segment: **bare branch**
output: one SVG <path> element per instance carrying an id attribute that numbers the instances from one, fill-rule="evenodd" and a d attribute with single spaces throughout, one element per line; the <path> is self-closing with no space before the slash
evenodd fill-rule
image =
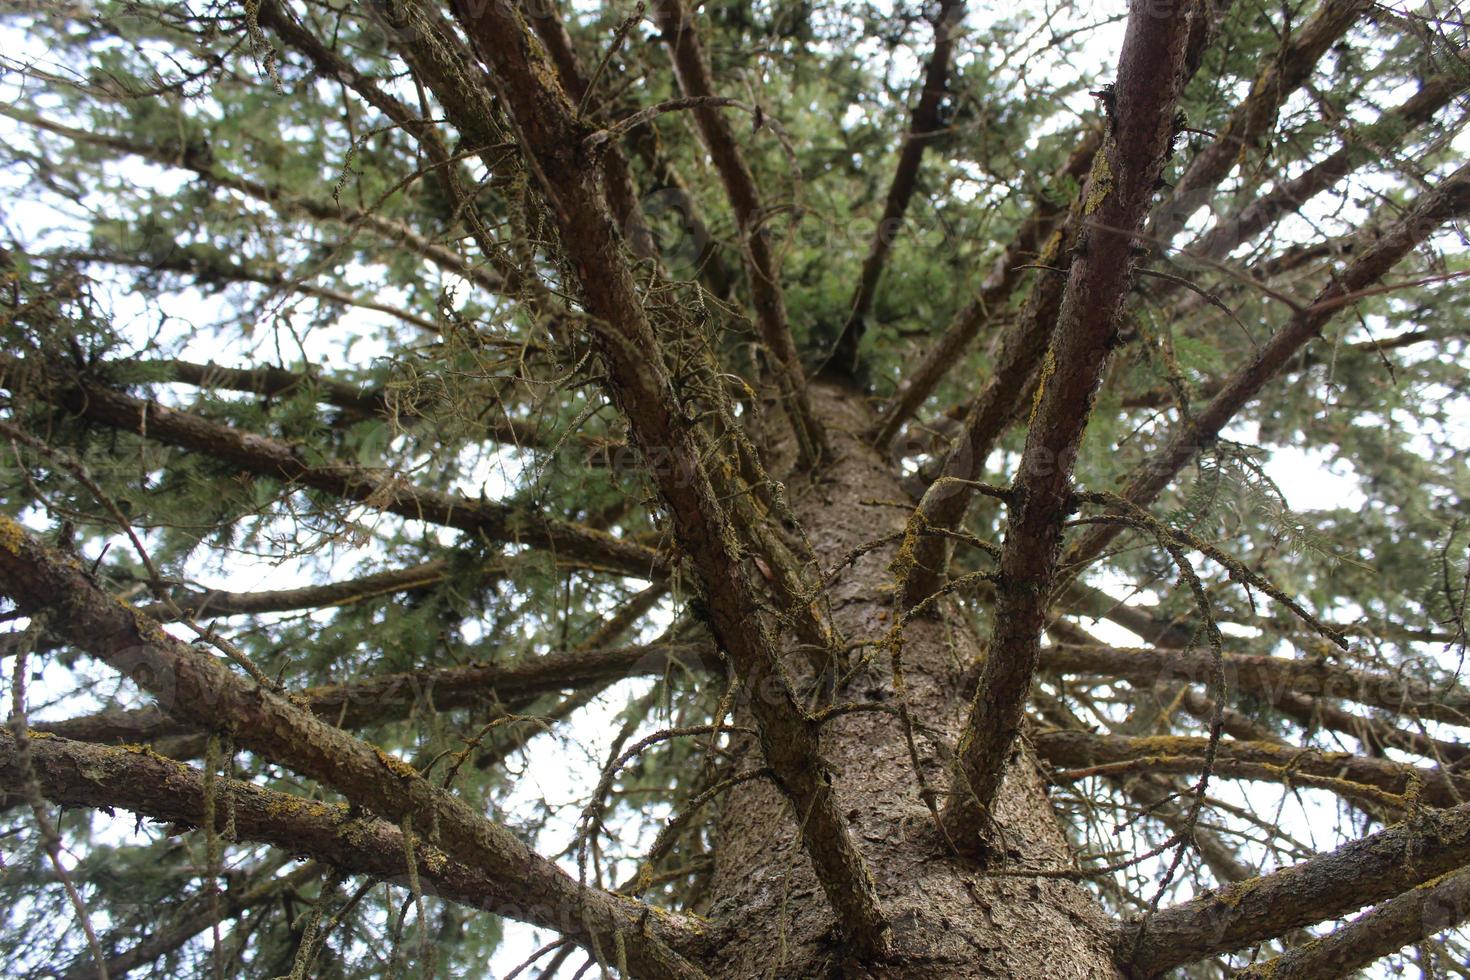
<path id="1" fill-rule="evenodd" d="M 1318 978 L 1347 976 L 1378 959 L 1459 924 L 1470 916 L 1470 868 L 1462 868 L 1447 875 L 1428 882 L 1385 902 L 1347 925 L 1324 937 L 1288 950 L 1279 957 L 1246 969 L 1235 975 L 1242 980 L 1314 980 Z"/>
<path id="2" fill-rule="evenodd" d="M 1142 931 L 1133 923 L 1120 930 L 1116 946 L 1121 964 L 1137 977 L 1156 977 L 1177 966 L 1215 954 L 1234 950 L 1308 925 L 1331 919 L 1400 893 L 1470 863 L 1470 804 L 1461 804 L 1444 811 L 1426 811 L 1414 819 L 1274 873 L 1223 888 L 1149 916 Z"/>

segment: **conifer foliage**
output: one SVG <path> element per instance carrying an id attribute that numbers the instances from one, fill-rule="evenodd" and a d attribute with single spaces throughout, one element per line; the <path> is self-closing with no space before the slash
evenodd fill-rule
<path id="1" fill-rule="evenodd" d="M 492 0 L 6 0 L 0 7 L 0 675 L 0 948 L 10 977 L 391 977 L 874 978 L 1450 975 L 1470 959 L 1470 634 L 1470 397 L 1466 14 L 1453 3 L 1202 0 L 1019 4 Z"/>

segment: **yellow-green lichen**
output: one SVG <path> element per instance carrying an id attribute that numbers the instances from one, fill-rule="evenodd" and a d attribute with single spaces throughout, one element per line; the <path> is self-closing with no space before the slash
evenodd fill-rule
<path id="1" fill-rule="evenodd" d="M 375 747 L 374 751 L 380 763 L 390 771 L 401 778 L 408 779 L 416 778 L 419 774 L 415 767 L 401 759 Z"/>
<path id="2" fill-rule="evenodd" d="M 1038 262 L 1042 265 L 1051 265 L 1060 253 L 1065 237 L 1064 230 L 1059 228 L 1051 234 L 1039 253 Z"/>
<path id="3" fill-rule="evenodd" d="M 1087 199 L 1084 205 L 1084 213 L 1089 216 L 1096 212 L 1111 192 L 1114 185 L 1114 176 L 1110 166 L 1108 154 L 1109 146 L 1105 145 L 1096 156 L 1090 181 Z"/>
<path id="4" fill-rule="evenodd" d="M 448 868 L 448 859 L 442 851 L 421 846 L 420 857 L 425 867 L 431 872 L 437 874 L 443 873 Z"/>
<path id="5" fill-rule="evenodd" d="M 1030 413 L 1030 419 L 1033 420 L 1040 406 L 1048 381 L 1056 369 L 1056 362 L 1055 351 L 1049 347 L 1044 357 L 1033 400 Z"/>
<path id="6" fill-rule="evenodd" d="M 13 554 L 18 554 L 21 547 L 25 540 L 25 531 L 20 525 L 8 516 L 0 515 L 0 548 Z"/>

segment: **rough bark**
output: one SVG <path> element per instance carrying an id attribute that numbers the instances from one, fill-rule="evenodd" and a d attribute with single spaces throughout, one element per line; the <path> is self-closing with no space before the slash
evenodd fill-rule
<path id="1" fill-rule="evenodd" d="M 719 976 L 730 980 L 840 976 L 927 980 L 981 977 L 1115 978 L 1116 972 L 1100 943 L 1105 920 L 1095 900 L 1077 883 L 1041 878 L 990 876 L 951 852 L 916 781 L 900 721 L 885 711 L 863 711 L 838 717 L 823 728 L 822 756 L 837 776 L 836 793 L 848 826 L 862 849 L 893 931 L 893 958 L 842 974 L 846 951 L 833 932 L 833 916 L 796 841 L 795 818 L 772 786 L 750 783 L 729 793 L 718 827 L 718 846 L 707 914 L 723 924 L 712 935 Z M 812 385 L 813 402 L 833 439 L 832 479 L 793 495 L 792 504 L 823 564 L 830 567 L 860 546 L 903 529 L 903 513 L 862 503 L 899 496 L 898 475 L 862 438 L 874 421 L 860 393 L 825 383 Z M 965 709 L 964 671 L 979 652 L 979 640 L 959 611 L 950 607 L 942 617 L 913 620 L 902 634 L 904 702 L 926 732 L 914 734 L 923 779 L 939 798 L 947 791 L 948 747 L 960 732 Z M 1023 755 L 1010 769 L 995 810 L 1008 844 L 999 868 L 1071 868 L 1072 856 L 1030 758 Z M 837 578 L 831 598 L 836 625 L 848 638 L 881 637 L 893 626 L 889 545 L 865 555 Z M 893 708 L 895 685 L 887 654 L 879 654 L 837 700 Z"/>
<path id="2" fill-rule="evenodd" d="M 203 826 L 206 812 L 206 775 L 197 769 L 137 747 L 103 747 L 49 736 L 31 735 L 29 750 L 32 772 L 46 798 L 60 805 L 118 807 L 183 828 Z M 220 779 L 217 786 L 217 818 L 223 828 L 229 813 L 238 840 L 270 843 L 294 855 L 308 855 L 343 870 L 408 884 L 408 853 L 402 829 L 393 823 L 356 813 L 345 806 L 302 798 L 235 780 Z M 480 909 L 524 919 L 521 900 L 483 870 L 416 836 L 413 846 L 418 869 L 432 893 Z M 25 779 L 13 734 L 0 730 L 0 789 L 15 792 Z M 545 918 L 549 907 L 529 915 L 529 919 Z"/>
<path id="3" fill-rule="evenodd" d="M 491 878 L 528 921 L 564 932 L 586 946 L 606 948 L 627 941 L 629 962 L 647 976 L 695 979 L 704 975 L 659 938 L 645 933 L 643 906 L 596 890 L 584 888 L 557 866 L 533 852 L 524 842 L 444 790 L 432 785 L 412 766 L 333 727 L 282 695 L 263 689 L 200 650 L 165 633 L 157 623 L 101 590 L 77 563 L 38 543 L 32 535 L 8 517 L 0 517 L 0 588 L 24 615 L 48 614 L 54 632 L 135 681 L 177 717 L 213 731 L 229 730 L 238 744 L 334 788 L 355 805 L 396 823 L 407 818 L 438 828 L 443 849 Z M 662 919 L 654 921 L 654 933 L 668 928 Z"/>
<path id="4" fill-rule="evenodd" d="M 1299 946 L 1274 959 L 1240 972 L 1238 980 L 1312 980 L 1316 978 L 1346 976 L 1380 958 L 1443 930 L 1452 928 L 1470 917 L 1470 868 L 1464 868 L 1391 899 L 1326 937 Z"/>
<path id="5" fill-rule="evenodd" d="M 1178 134 L 1175 109 L 1184 78 L 1192 20 L 1201 10 L 1188 3 L 1170 4 L 1133 6 L 1120 54 L 1117 84 L 1109 91 L 1109 128 L 1084 190 L 1078 245 L 1032 411 L 1026 444 L 1009 496 L 1005 542 L 999 562 L 993 627 L 963 733 L 955 751 L 959 789 L 946 804 L 945 823 L 962 848 L 979 846 L 1006 761 L 1019 727 L 1045 624 L 1061 547 L 1062 525 L 1074 508 L 1072 472 L 1109 355 L 1118 342 L 1118 316 L 1132 277 L 1136 238 Z"/>
<path id="6" fill-rule="evenodd" d="M 1179 965 L 1217 953 L 1238 949 L 1301 927 L 1338 917 L 1432 880 L 1470 862 L 1470 803 L 1427 814 L 1276 872 L 1216 890 L 1191 901 L 1153 914 L 1142 924 L 1131 924 L 1120 931 L 1116 943 L 1133 977 L 1156 977 Z"/>

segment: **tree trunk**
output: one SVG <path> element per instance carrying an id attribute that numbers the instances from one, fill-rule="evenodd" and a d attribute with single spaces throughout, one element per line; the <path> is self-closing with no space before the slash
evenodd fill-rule
<path id="1" fill-rule="evenodd" d="M 837 718 L 824 728 L 823 755 L 830 762 L 840 804 L 868 863 L 892 928 L 895 958 L 879 967 L 856 968 L 846 961 L 828 903 L 798 843 L 796 816 L 770 781 L 747 782 L 728 793 L 719 823 L 709 916 L 720 923 L 713 961 L 721 978 L 901 977 L 905 980 L 984 977 L 1111 978 L 1119 976 L 1112 962 L 1101 908 L 1077 882 L 1027 876 L 990 876 L 977 864 L 951 855 L 919 788 L 900 721 L 892 714 L 864 710 Z M 830 569 L 861 545 L 902 531 L 909 511 L 884 504 L 907 500 L 893 468 L 860 438 L 874 421 L 861 393 L 831 384 L 813 385 L 813 405 L 830 433 L 835 459 L 816 484 L 794 474 L 787 480 L 793 506 L 824 569 Z M 962 679 L 981 653 L 977 638 L 959 610 L 941 605 L 938 617 L 916 619 L 903 631 L 902 660 L 908 707 L 916 724 L 915 743 L 927 786 L 946 793 L 950 751 L 965 719 L 968 694 Z M 1003 851 L 992 858 L 993 871 L 1071 868 L 1070 850 L 1029 755 L 1013 761 L 996 807 Z M 832 618 L 848 640 L 880 638 L 892 627 L 893 545 L 870 552 L 840 574 L 831 592 Z M 837 694 L 836 702 L 896 701 L 890 653 L 867 646 L 853 653 L 873 656 L 868 672 Z"/>

